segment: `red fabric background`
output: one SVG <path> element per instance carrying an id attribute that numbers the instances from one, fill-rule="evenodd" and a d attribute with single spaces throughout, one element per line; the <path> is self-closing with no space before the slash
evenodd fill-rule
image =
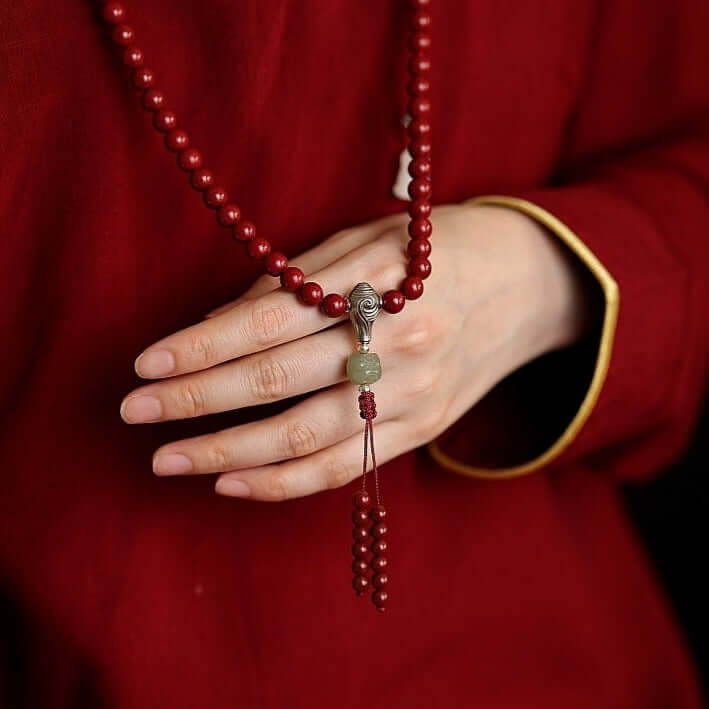
<path id="1" fill-rule="evenodd" d="M 651 476 L 680 454 L 692 429 L 707 370 L 706 269 L 709 226 L 709 7 L 704 0 L 437 1 L 434 10 L 435 201 L 440 204 L 490 192 L 530 196 L 576 229 L 621 284 L 621 317 L 609 379 L 594 415 L 560 462 L 532 476 L 499 484 L 475 481 L 441 470 L 422 451 L 403 456 L 384 469 L 392 513 L 392 603 L 383 617 L 351 593 L 348 554 L 350 488 L 274 505 L 215 498 L 210 479 L 155 479 L 150 472 L 150 453 L 163 442 L 229 425 L 262 412 L 235 412 L 202 420 L 129 428 L 118 419 L 119 400 L 137 383 L 131 362 L 147 344 L 195 321 L 248 286 L 258 271 L 216 226 L 148 124 L 96 22 L 90 2 L 3 1 L 0 28 L 0 195 L 4 296 L 0 301 L 3 341 L 0 525 L 0 582 L 21 613 L 21 644 L 9 649 L 29 670 L 27 687 L 10 663 L 5 674 L 6 690 L 26 692 L 26 706 L 57 707 L 494 707 L 698 707 L 693 671 L 665 601 L 620 507 L 615 482 Z M 337 230 L 402 209 L 389 193 L 401 147 L 405 73 L 404 2 L 287 3 L 263 0 L 164 3 L 148 0 L 129 7 L 132 23 L 171 103 L 215 172 L 274 244 L 293 255 Z M 467 443 L 480 438 L 470 416 L 458 452 L 475 462 Z"/>

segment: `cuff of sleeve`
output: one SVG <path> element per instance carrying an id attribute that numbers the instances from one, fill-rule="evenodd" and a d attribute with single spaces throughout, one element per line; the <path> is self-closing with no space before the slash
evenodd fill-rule
<path id="1" fill-rule="evenodd" d="M 579 237 L 565 224 L 548 211 L 529 201 L 509 196 L 490 195 L 467 200 L 465 204 L 502 206 L 518 210 L 546 227 L 549 232 L 555 235 L 577 256 L 600 286 L 604 301 L 604 311 L 592 374 L 589 385 L 577 410 L 560 435 L 542 452 L 529 461 L 509 467 L 491 468 L 474 466 L 458 460 L 443 450 L 443 435 L 427 445 L 428 452 L 439 465 L 454 472 L 471 477 L 497 480 L 517 477 L 537 471 L 554 460 L 567 448 L 580 432 L 596 404 L 608 371 L 617 321 L 619 304 L 619 291 L 617 283 L 597 257 Z"/>

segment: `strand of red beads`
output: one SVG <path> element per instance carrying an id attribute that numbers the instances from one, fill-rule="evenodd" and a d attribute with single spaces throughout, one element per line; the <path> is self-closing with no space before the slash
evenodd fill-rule
<path id="1" fill-rule="evenodd" d="M 126 21 L 126 10 L 121 2 L 98 0 L 103 20 L 112 27 L 111 36 L 113 43 L 122 49 L 122 62 L 130 70 L 132 85 L 140 92 L 143 109 L 153 114 L 153 127 L 163 134 L 166 148 L 176 154 L 178 166 L 188 173 L 191 186 L 202 194 L 205 205 L 215 211 L 218 224 L 230 230 L 234 240 L 244 244 L 249 258 L 262 261 L 267 274 L 279 278 L 283 289 L 296 293 L 306 305 L 319 306 L 326 315 L 334 318 L 343 316 L 349 309 L 349 299 L 338 293 L 326 294 L 317 282 L 307 281 L 301 269 L 289 265 L 285 254 L 272 250 L 271 242 L 257 235 L 255 224 L 241 216 L 241 208 L 229 200 L 227 192 L 204 165 L 202 153 L 192 145 L 189 134 L 179 126 L 176 113 L 169 108 L 166 96 L 156 85 L 155 72 L 145 65 L 144 51 L 135 43 L 135 31 Z M 408 207 L 410 220 L 407 227 L 409 236 L 407 274 L 398 289 L 387 290 L 382 296 L 381 307 L 391 314 L 401 312 L 407 300 L 417 300 L 423 293 L 423 282 L 431 273 L 431 169 L 430 31 L 431 17 L 428 11 L 432 0 L 410 0 L 409 35 L 407 124 L 410 180 L 408 190 L 411 200 Z M 381 504 L 373 441 L 372 414 L 366 422 L 362 488 L 354 497 L 353 586 L 360 596 L 372 587 L 372 600 L 378 611 L 384 611 L 388 597 L 386 508 Z M 368 438 L 372 454 L 376 487 L 376 505 L 372 506 L 366 487 L 366 475 Z"/>
<path id="2" fill-rule="evenodd" d="M 205 167 L 202 153 L 192 145 L 190 135 L 179 126 L 177 114 L 169 107 L 166 95 L 156 85 L 155 72 L 145 64 L 144 52 L 136 43 L 135 29 L 126 23 L 128 13 L 121 2 L 98 0 L 102 19 L 112 27 L 111 40 L 122 49 L 122 63 L 131 70 L 132 85 L 141 93 L 142 107 L 153 114 L 154 128 L 163 134 L 167 150 L 176 153 L 178 166 L 189 174 L 191 186 L 203 195 L 205 205 L 216 212 L 217 222 L 223 227 L 230 229 L 234 239 L 244 244 L 249 257 L 263 262 L 266 273 L 279 278 L 283 289 L 297 293 L 306 305 L 319 306 L 324 313 L 333 318 L 342 316 L 348 309 L 347 297 L 337 293 L 324 294 L 323 288 L 316 282 L 305 282 L 305 276 L 300 268 L 289 266 L 285 254 L 273 250 L 269 240 L 257 235 L 255 224 L 242 217 L 241 208 L 229 200 L 228 191 L 218 183 L 213 173 Z M 382 297 L 382 306 L 388 313 L 399 313 L 407 300 L 415 300 L 423 294 L 423 280 L 430 275 L 431 202 L 430 81 L 430 15 L 428 11 L 430 0 L 410 0 L 413 11 L 409 19 L 408 112 L 411 119 L 407 127 L 409 137 L 408 148 L 411 156 L 409 193 L 410 197 L 408 230 L 409 236 L 407 274 L 399 289 L 387 290 Z"/>

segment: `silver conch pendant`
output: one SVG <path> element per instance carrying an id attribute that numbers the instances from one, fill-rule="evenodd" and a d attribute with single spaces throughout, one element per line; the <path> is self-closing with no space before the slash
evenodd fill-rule
<path id="1" fill-rule="evenodd" d="M 350 308 L 349 316 L 354 328 L 360 352 L 367 352 L 371 341 L 373 324 L 382 307 L 382 300 L 380 296 L 371 285 L 365 282 L 361 282 L 356 285 L 349 295 Z"/>

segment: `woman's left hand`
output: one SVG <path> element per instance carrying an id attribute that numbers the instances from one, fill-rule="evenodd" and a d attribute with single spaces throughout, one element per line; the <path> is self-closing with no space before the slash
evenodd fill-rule
<path id="1" fill-rule="evenodd" d="M 159 475 L 218 473 L 217 493 L 263 500 L 283 500 L 341 486 L 361 474 L 363 422 L 358 413 L 356 386 L 346 381 L 345 362 L 354 349 L 352 329 L 346 316 L 335 321 L 280 288 L 278 279 L 264 274 L 241 298 L 223 307 L 202 322 L 164 338 L 144 351 L 136 361 L 136 370 L 143 378 L 162 379 L 132 391 L 121 404 L 121 415 L 128 424 L 187 418 L 280 400 L 309 392 L 316 393 L 274 416 L 214 433 L 165 444 L 154 454 L 153 471 Z M 573 342 L 583 332 L 588 303 L 583 280 L 565 249 L 533 221 L 513 210 L 499 207 L 446 206 L 433 209 L 433 270 L 421 299 L 409 302 L 396 316 L 382 312 L 374 324 L 372 348 L 381 357 L 383 376 L 375 386 L 378 415 L 374 422 L 378 463 L 383 463 L 433 439 L 467 411 L 504 376 L 538 355 Z M 359 281 L 367 281 L 380 293 L 398 286 L 405 273 L 406 215 L 401 214 L 341 232 L 292 261 L 326 291 L 346 294 Z"/>

